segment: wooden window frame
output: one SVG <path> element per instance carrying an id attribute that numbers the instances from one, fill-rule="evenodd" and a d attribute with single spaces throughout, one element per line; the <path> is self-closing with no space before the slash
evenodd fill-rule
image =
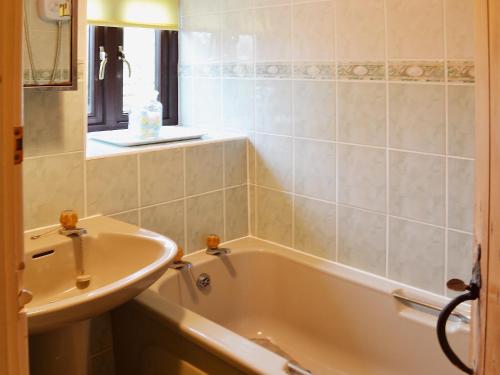
<path id="1" fill-rule="evenodd" d="M 95 26 L 90 34 L 89 46 L 92 50 L 93 61 L 88 62 L 93 65 L 93 76 L 88 79 L 93 81 L 92 110 L 88 115 L 88 132 L 123 129 L 128 128 L 128 115 L 123 112 L 123 64 L 118 58 L 118 46 L 123 44 L 123 28 Z M 163 125 L 177 125 L 178 121 L 178 31 L 156 30 L 156 67 L 155 78 L 159 93 L 159 100 L 163 106 Z M 104 46 L 107 56 L 106 72 L 104 80 L 99 80 L 99 46 Z"/>

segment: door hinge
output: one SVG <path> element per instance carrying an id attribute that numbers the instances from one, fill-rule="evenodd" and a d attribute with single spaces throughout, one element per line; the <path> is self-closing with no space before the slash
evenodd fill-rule
<path id="1" fill-rule="evenodd" d="M 14 127 L 14 164 L 21 164 L 23 161 L 23 127 L 21 126 L 16 126 L 18 127 Z"/>

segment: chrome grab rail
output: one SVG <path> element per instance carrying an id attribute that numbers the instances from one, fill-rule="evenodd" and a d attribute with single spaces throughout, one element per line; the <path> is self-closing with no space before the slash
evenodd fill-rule
<path id="1" fill-rule="evenodd" d="M 439 312 L 441 312 L 442 308 L 433 304 L 408 297 L 402 295 L 396 292 L 392 292 L 392 296 L 397 300 L 404 303 L 409 303 L 413 304 L 429 309 Z M 454 311 L 450 314 L 461 321 L 466 324 L 470 324 L 470 317 L 462 313 Z"/>

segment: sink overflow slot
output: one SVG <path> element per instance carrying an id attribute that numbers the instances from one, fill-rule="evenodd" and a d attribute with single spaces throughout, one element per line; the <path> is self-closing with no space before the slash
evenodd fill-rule
<path id="1" fill-rule="evenodd" d="M 49 250 L 32 255 L 32 259 L 35 259 L 47 256 L 52 254 L 56 251 L 52 249 L 50 250 Z"/>

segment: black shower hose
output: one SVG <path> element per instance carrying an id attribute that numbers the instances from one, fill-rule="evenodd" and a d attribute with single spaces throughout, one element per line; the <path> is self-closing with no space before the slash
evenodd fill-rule
<path id="1" fill-rule="evenodd" d="M 447 358 L 457 367 L 467 374 L 473 374 L 473 370 L 466 365 L 461 360 L 452 349 L 448 341 L 446 333 L 446 325 L 449 318 L 454 309 L 463 302 L 475 300 L 479 297 L 479 287 L 476 285 L 471 283 L 467 292 L 456 297 L 445 306 L 439 315 L 436 329 L 439 342 L 442 349 Z"/>

